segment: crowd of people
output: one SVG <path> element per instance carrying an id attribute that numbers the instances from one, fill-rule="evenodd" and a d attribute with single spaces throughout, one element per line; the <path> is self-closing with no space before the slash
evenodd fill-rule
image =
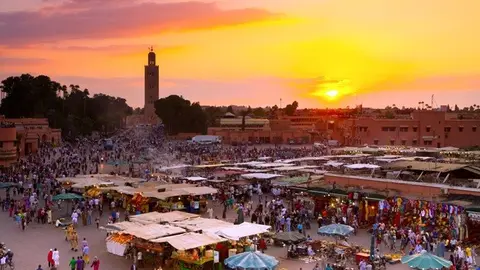
<path id="1" fill-rule="evenodd" d="M 286 147 L 274 146 L 270 147 L 203 145 L 181 142 L 166 141 L 161 131 L 148 132 L 136 129 L 129 129 L 114 136 L 115 148 L 111 151 L 106 151 L 100 139 L 83 139 L 57 147 L 42 145 L 37 152 L 20 159 L 14 167 L 1 171 L 0 181 L 17 184 L 6 189 L 5 197 L 0 199 L 1 208 L 15 221 L 21 230 L 27 230 L 30 223 L 65 225 L 63 221 L 55 218 L 55 211 L 63 207 L 61 202 L 53 202 L 53 196 L 67 192 L 57 179 L 82 174 L 99 174 L 104 163 L 117 167 L 123 164 L 129 164 L 128 172 L 131 176 L 134 172 L 132 165 L 136 160 L 162 157 L 163 166 L 172 163 L 201 164 L 209 162 L 226 160 L 241 162 L 262 157 L 269 157 L 273 159 L 289 159 L 315 155 L 328 155 L 328 149 L 311 147 Z M 215 202 L 223 206 L 223 213 L 215 213 L 212 208 L 208 210 L 209 218 L 226 218 L 228 211 L 236 211 L 237 215 L 235 222 L 240 224 L 246 217 L 253 223 L 270 225 L 275 232 L 286 232 L 297 231 L 309 238 L 307 231 L 311 226 L 310 222 L 316 219 L 319 226 L 331 223 L 341 223 L 350 225 L 357 230 L 359 227 L 358 220 L 350 211 L 348 215 L 339 208 L 335 209 L 336 214 L 330 215 L 316 213 L 312 202 L 296 195 L 287 188 L 280 188 L 272 186 L 266 182 L 261 184 L 239 185 L 219 184 Z M 466 246 L 454 239 L 443 239 L 434 233 L 428 233 L 409 228 L 398 228 L 389 224 L 377 223 L 375 230 L 378 248 L 384 250 L 399 251 L 411 254 L 428 251 L 444 258 L 450 250 L 450 259 L 457 269 L 464 269 L 476 265 L 474 248 Z M 67 209 L 73 226 L 99 226 L 99 221 L 103 214 L 103 201 L 99 198 L 75 202 L 71 208 Z M 81 255 L 73 256 L 68 264 L 71 269 L 82 270 L 89 264 L 94 270 L 99 270 L 100 260 L 96 257 L 90 261 L 89 257 L 90 249 L 85 239 L 78 247 L 78 235 L 76 235 L 77 243 L 71 246 L 73 251 L 79 251 Z M 47 257 L 48 267 L 60 267 L 60 251 L 52 248 Z M 108 218 L 112 223 L 120 219 L 120 211 L 114 201 L 108 201 L 111 212 Z M 259 239 L 259 246 L 262 251 L 266 248 L 265 240 Z M 5 263 L 11 262 L 14 254 L 10 251 L 11 256 L 5 256 Z M 259 198 L 257 202 L 253 202 L 253 197 Z"/>

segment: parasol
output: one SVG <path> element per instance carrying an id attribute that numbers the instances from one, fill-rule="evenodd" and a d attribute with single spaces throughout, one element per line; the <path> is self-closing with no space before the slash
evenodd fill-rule
<path id="1" fill-rule="evenodd" d="M 306 237 L 302 234 L 298 232 L 294 231 L 292 232 L 280 232 L 276 234 L 273 238 L 278 241 L 292 243 L 298 243 L 302 242 L 306 240 Z"/>
<path id="2" fill-rule="evenodd" d="M 259 252 L 255 252 L 251 251 L 252 252 L 245 252 L 232 256 L 228 258 L 224 261 L 225 265 L 231 268 L 254 269 L 266 269 L 271 270 L 275 268 L 279 263 L 276 258 Z"/>
<path id="3" fill-rule="evenodd" d="M 350 226 L 341 224 L 332 224 L 324 226 L 323 226 L 318 229 L 318 234 L 322 235 L 331 236 L 340 236 L 344 237 L 349 235 L 353 233 L 354 232 L 354 228 Z"/>
<path id="4" fill-rule="evenodd" d="M 60 194 L 53 196 L 52 200 L 54 201 L 63 200 L 79 200 L 83 199 L 83 197 L 77 194 L 73 193 L 62 193 L 64 194 Z"/>
<path id="5" fill-rule="evenodd" d="M 402 257 L 401 262 L 407 265 L 412 268 L 423 269 L 434 269 L 449 268 L 452 264 L 450 261 L 440 257 L 427 252 L 424 250 L 420 253 L 416 254 Z"/>

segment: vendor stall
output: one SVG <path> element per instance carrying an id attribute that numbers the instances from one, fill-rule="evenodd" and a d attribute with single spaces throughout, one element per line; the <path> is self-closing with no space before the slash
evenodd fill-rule
<path id="1" fill-rule="evenodd" d="M 184 234 L 152 240 L 155 243 L 167 243 L 177 250 L 172 252 L 171 256 L 173 269 L 213 269 L 214 255 L 213 245 L 220 242 L 227 241 L 224 239 L 215 235 L 192 233 Z"/>

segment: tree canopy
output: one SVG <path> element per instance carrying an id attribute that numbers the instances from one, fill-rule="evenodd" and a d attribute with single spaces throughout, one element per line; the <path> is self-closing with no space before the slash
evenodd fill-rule
<path id="1" fill-rule="evenodd" d="M 175 135 L 179 133 L 204 133 L 207 128 L 207 118 L 206 114 L 198 102 L 192 103 L 180 96 L 176 95 L 171 95 L 167 97 L 159 99 L 154 103 L 156 114 L 161 118 L 166 130 L 169 135 Z"/>
<path id="2" fill-rule="evenodd" d="M 295 113 L 298 107 L 298 103 L 299 102 L 295 101 L 291 104 L 286 105 L 285 110 L 285 114 L 289 116 L 293 116 Z"/>
<path id="3" fill-rule="evenodd" d="M 93 131 L 106 132 L 110 132 L 122 127 L 124 119 L 127 115 L 132 114 L 133 110 L 127 103 L 125 99 L 102 94 L 96 94 L 91 97 L 89 93 L 88 89 L 81 89 L 80 86 L 72 84 L 68 87 L 50 79 L 49 77 L 44 75 L 34 76 L 27 74 L 9 77 L 1 82 L 0 89 L 5 95 L 0 107 L 0 113 L 4 115 L 8 118 L 31 118 L 38 117 L 47 118 L 51 127 L 62 129 L 63 135 L 74 137 L 80 135 L 88 135 Z"/>

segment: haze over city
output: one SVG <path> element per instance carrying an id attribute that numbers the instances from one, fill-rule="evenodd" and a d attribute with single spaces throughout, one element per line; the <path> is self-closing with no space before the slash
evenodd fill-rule
<path id="1" fill-rule="evenodd" d="M 150 46 L 154 47 L 160 69 L 160 97 L 177 94 L 205 105 L 222 105 L 235 104 L 261 106 L 278 104 L 281 97 L 286 104 L 296 99 L 302 107 L 336 107 L 359 104 L 374 107 L 383 107 L 394 103 L 398 106 L 416 106 L 419 101 L 429 102 L 433 93 L 438 104 L 468 106 L 478 97 L 480 82 L 480 37 L 471 31 L 480 23 L 480 2 L 475 0 L 453 1 L 428 1 L 338 0 L 334 1 L 314 0 L 285 1 L 281 0 L 142 1 L 138 0 L 17 0 L 4 2 L 0 8 L 0 78 L 23 73 L 44 74 L 58 81 L 68 81 L 89 89 L 91 93 L 103 93 L 124 97 L 131 106 L 141 107 L 143 103 L 143 65 L 147 64 L 146 54 Z"/>

